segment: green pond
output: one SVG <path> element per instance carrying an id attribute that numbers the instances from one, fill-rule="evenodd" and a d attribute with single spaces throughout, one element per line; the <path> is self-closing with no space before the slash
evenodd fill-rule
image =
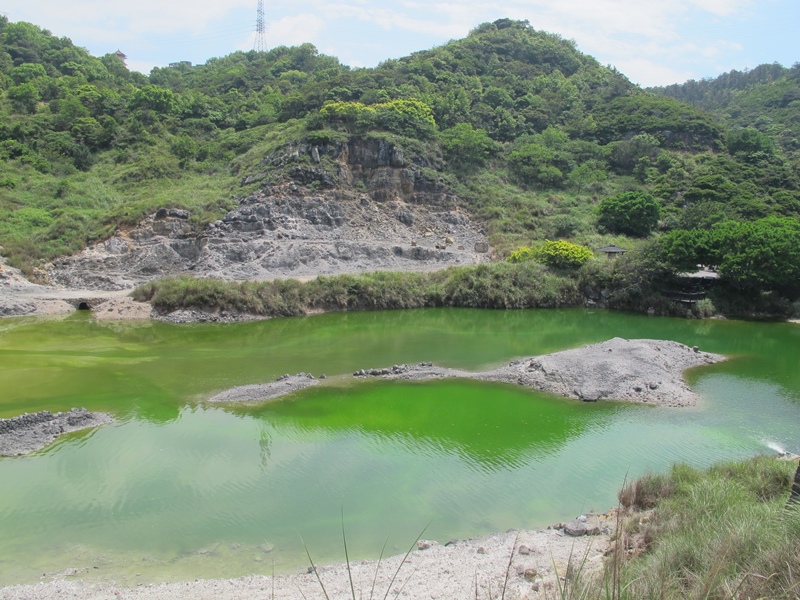
<path id="1" fill-rule="evenodd" d="M 798 452 L 800 413 L 800 326 L 784 323 L 679 320 L 588 310 L 496 311 L 433 309 L 425 310 L 336 314 L 238 324 L 101 323 L 80 312 L 63 320 L 9 319 L 0 321 L 0 417 L 81 406 L 114 414 L 115 424 L 65 436 L 40 452 L 24 457 L 0 458 L 0 585 L 33 581 L 74 568 L 77 577 L 128 583 L 279 572 L 306 567 L 306 546 L 316 562 L 343 561 L 342 530 L 344 526 L 351 558 L 377 558 L 387 537 L 387 553 L 404 552 L 427 525 L 424 537 L 444 541 L 513 528 L 541 526 L 614 505 L 623 480 L 682 461 L 698 466 L 785 449 Z M 504 385 L 455 380 L 421 383 L 362 381 L 335 377 L 365 368 L 426 361 L 479 371 L 517 357 L 546 353 L 616 337 L 671 339 L 730 356 L 730 361 L 686 373 L 701 397 L 697 407 L 674 409 L 613 402 L 583 403 Z M 267 405 L 211 406 L 203 401 L 217 391 L 301 371 L 327 375 L 326 384 Z"/>

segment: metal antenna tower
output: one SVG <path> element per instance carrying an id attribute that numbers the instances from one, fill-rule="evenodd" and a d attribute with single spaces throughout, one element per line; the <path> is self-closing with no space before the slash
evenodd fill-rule
<path id="1" fill-rule="evenodd" d="M 264 5 L 263 0 L 258 0 L 256 27 L 256 35 L 254 43 L 254 51 L 263 52 L 267 51 L 266 28 L 264 14 Z"/>

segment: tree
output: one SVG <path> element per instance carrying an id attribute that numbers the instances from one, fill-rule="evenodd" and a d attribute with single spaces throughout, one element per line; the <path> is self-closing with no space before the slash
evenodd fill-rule
<path id="1" fill-rule="evenodd" d="M 12 69 L 10 75 L 15 84 L 19 85 L 24 83 L 28 83 L 38 78 L 47 76 L 47 74 L 44 67 L 40 64 L 23 63 L 19 66 Z"/>
<path id="2" fill-rule="evenodd" d="M 320 110 L 320 114 L 325 121 L 329 123 L 340 123 L 347 133 L 355 133 L 368 129 L 374 124 L 376 113 L 374 106 L 367 106 L 359 102 L 350 102 L 335 101 L 327 102 Z"/>
<path id="3" fill-rule="evenodd" d="M 497 145 L 488 135 L 484 129 L 475 129 L 471 124 L 461 123 L 442 132 L 442 146 L 451 163 L 461 166 L 482 166 L 496 149 Z"/>
<path id="4" fill-rule="evenodd" d="M 602 168 L 602 164 L 595 160 L 590 160 L 578 166 L 569 173 L 567 180 L 570 185 L 576 188 L 578 192 L 582 192 L 586 186 L 592 183 L 606 181 L 607 177 L 606 171 Z"/>
<path id="5" fill-rule="evenodd" d="M 711 241 L 714 261 L 722 278 L 727 279 L 739 288 L 764 288 L 778 291 L 790 296 L 796 296 L 800 291 L 800 220 L 789 218 L 770 217 L 751 222 L 738 222 L 730 221 L 716 225 L 711 231 Z"/>
<path id="6" fill-rule="evenodd" d="M 526 183 L 538 183 L 548 186 L 559 186 L 563 181 L 563 172 L 559 167 L 565 164 L 564 153 L 549 147 L 536 143 L 528 143 L 511 152 L 509 156 L 509 165 L 513 173 L 522 181 Z"/>
<path id="7" fill-rule="evenodd" d="M 7 96 L 11 101 L 14 108 L 18 112 L 31 114 L 36 112 L 37 104 L 40 98 L 39 92 L 33 84 L 29 83 L 22 83 L 7 90 Z"/>
<path id="8" fill-rule="evenodd" d="M 598 205 L 599 225 L 612 232 L 638 237 L 646 237 L 657 226 L 660 213 L 660 204 L 654 197 L 649 194 L 641 192 L 626 192 L 602 200 Z"/>
<path id="9" fill-rule="evenodd" d="M 170 113 L 176 108 L 177 104 L 176 98 L 172 91 L 153 85 L 148 85 L 141 89 L 137 89 L 133 94 L 130 101 L 129 106 L 132 110 L 137 109 L 152 110 L 158 113 L 166 114 Z"/>
<path id="10" fill-rule="evenodd" d="M 709 229 L 677 230 L 664 235 L 658 242 L 661 257 L 672 267 L 679 270 L 693 269 L 697 264 L 715 265 L 722 279 L 741 289 L 755 289 L 774 290 L 795 298 L 800 291 L 800 221 L 792 218 L 770 217 L 751 222 L 727 221 L 716 225 Z"/>
<path id="11" fill-rule="evenodd" d="M 376 122 L 378 126 L 392 132 L 410 137 L 429 138 L 435 133 L 436 124 L 430 105 L 416 99 L 398 99 L 372 106 L 377 110 Z"/>
<path id="12" fill-rule="evenodd" d="M 736 155 L 745 160 L 751 162 L 763 158 L 771 157 L 775 152 L 774 142 L 770 137 L 752 128 L 746 128 L 744 129 L 734 130 L 728 133 L 725 139 L 726 145 L 730 153 Z"/>

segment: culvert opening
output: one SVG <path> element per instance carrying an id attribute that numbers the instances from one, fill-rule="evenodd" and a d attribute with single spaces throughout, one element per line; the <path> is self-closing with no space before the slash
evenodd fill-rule
<path id="1" fill-rule="evenodd" d="M 78 306 L 78 310 L 81 311 L 87 311 L 91 310 L 91 309 L 90 305 L 86 302 L 80 302 Z"/>

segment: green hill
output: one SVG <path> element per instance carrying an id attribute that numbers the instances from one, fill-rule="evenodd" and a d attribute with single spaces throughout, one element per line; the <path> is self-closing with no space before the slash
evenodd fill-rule
<path id="1" fill-rule="evenodd" d="M 0 20 L 0 242 L 9 261 L 33 275 L 38 264 L 103 238 L 164 206 L 188 208 L 195 227 L 212 221 L 257 187 L 297 177 L 298 167 L 316 168 L 318 179 L 303 184 L 344 186 L 326 155 L 317 166 L 307 152 L 286 153 L 288 148 L 337 144 L 356 138 L 380 138 L 401 149 L 435 184 L 449 188 L 475 217 L 484 221 L 494 246 L 505 254 L 520 245 L 558 237 L 594 247 L 613 242 L 637 246 L 633 231 L 598 211 L 598 205 L 638 193 L 656 219 L 639 222 L 636 237 L 707 227 L 723 221 L 749 222 L 768 217 L 799 218 L 800 185 L 795 128 L 799 126 L 796 69 L 768 69 L 765 79 L 722 94 L 709 81 L 653 93 L 632 85 L 622 74 L 579 52 L 573 42 L 507 18 L 480 25 L 465 38 L 369 69 L 347 67 L 308 44 L 263 52 L 237 52 L 202 65 L 155 68 L 148 77 L 129 71 L 114 53 L 98 58 L 34 25 Z"/>

